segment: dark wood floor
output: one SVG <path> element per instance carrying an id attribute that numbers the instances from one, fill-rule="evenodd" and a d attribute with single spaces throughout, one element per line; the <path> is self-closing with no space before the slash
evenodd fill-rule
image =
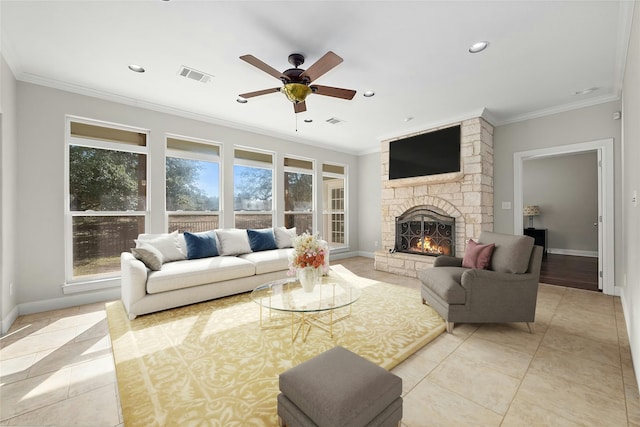
<path id="1" fill-rule="evenodd" d="M 548 254 L 543 259 L 540 276 L 540 282 L 543 283 L 583 289 L 589 290 L 598 291 L 598 258 L 552 254 Z"/>

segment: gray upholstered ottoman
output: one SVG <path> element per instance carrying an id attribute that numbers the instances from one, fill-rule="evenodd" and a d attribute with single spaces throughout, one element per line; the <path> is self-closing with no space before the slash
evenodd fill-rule
<path id="1" fill-rule="evenodd" d="M 281 374 L 279 378 L 278 413 L 281 426 L 296 427 L 302 426 L 319 427 L 399 427 L 402 416 L 402 379 L 384 369 L 342 347 L 335 347 Z"/>

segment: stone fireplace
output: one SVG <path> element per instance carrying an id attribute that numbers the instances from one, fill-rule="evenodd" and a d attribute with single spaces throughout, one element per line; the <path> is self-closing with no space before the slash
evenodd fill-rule
<path id="1" fill-rule="evenodd" d="M 382 142 L 381 152 L 382 174 L 382 248 L 375 252 L 375 269 L 412 277 L 416 277 L 419 270 L 430 267 L 442 248 L 429 251 L 428 255 L 411 249 L 404 251 L 398 245 L 402 246 L 403 238 L 396 233 L 398 222 L 411 213 L 430 211 L 431 215 L 439 219 L 446 217 L 451 219 L 450 241 L 451 253 L 462 257 L 467 241 L 471 238 L 477 238 L 482 230 L 493 230 L 493 126 L 480 117 L 437 128 L 402 136 Z M 458 123 L 461 127 L 461 172 L 428 176 L 389 180 L 389 146 L 392 141 L 444 128 Z M 425 238 L 425 231 L 409 224 L 404 227 L 408 234 L 416 238 L 412 240 L 417 244 L 419 233 Z M 432 232 L 427 225 L 426 235 Z M 410 248 L 412 237 L 406 242 Z M 419 245 L 431 244 L 423 240 Z"/>

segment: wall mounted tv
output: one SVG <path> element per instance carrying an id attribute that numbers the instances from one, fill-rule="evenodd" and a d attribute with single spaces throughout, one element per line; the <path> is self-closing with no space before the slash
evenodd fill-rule
<path id="1" fill-rule="evenodd" d="M 460 132 L 460 125 L 451 127 L 390 142 L 389 161 L 389 179 L 397 179 L 422 176 L 426 176 L 460 171 L 460 145 L 461 139 Z"/>

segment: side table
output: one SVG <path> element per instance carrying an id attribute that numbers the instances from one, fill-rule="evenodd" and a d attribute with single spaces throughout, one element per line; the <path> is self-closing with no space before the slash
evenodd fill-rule
<path id="1" fill-rule="evenodd" d="M 548 240 L 548 230 L 546 229 L 526 228 L 523 230 L 525 235 L 533 237 L 535 241 L 533 244 L 538 245 L 543 247 L 543 256 L 545 257 L 547 256 Z"/>

